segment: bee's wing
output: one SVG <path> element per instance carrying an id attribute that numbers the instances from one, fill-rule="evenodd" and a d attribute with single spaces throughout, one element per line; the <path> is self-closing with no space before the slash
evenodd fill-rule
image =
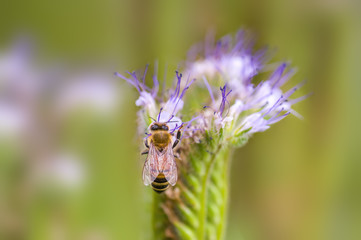
<path id="1" fill-rule="evenodd" d="M 143 171 L 143 181 L 146 186 L 150 184 L 155 180 L 159 173 L 159 169 L 158 164 L 159 153 L 155 147 L 152 143 L 150 143 L 149 152 L 146 160 L 144 164 Z"/>
<path id="2" fill-rule="evenodd" d="M 161 171 L 165 176 L 166 180 L 173 186 L 176 184 L 177 180 L 177 166 L 174 157 L 173 149 L 172 148 L 172 144 L 169 144 L 167 148 L 166 147 L 165 152 L 163 156 L 164 157 Z"/>

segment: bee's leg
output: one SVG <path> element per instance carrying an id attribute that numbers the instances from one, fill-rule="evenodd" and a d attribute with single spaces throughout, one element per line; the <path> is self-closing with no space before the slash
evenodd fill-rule
<path id="1" fill-rule="evenodd" d="M 179 141 L 180 140 L 176 139 L 172 147 L 173 148 L 175 148 L 179 142 Z"/>
<path id="2" fill-rule="evenodd" d="M 148 141 L 147 137 L 144 142 L 145 146 L 149 149 Z"/>
<path id="3" fill-rule="evenodd" d="M 144 155 L 150 153 L 148 152 L 150 151 L 146 150 L 142 152 L 141 155 Z"/>
<path id="4" fill-rule="evenodd" d="M 179 142 L 181 135 L 181 131 L 179 130 L 178 129 L 176 139 L 172 147 L 173 148 L 175 148 Z"/>
<path id="5" fill-rule="evenodd" d="M 177 159 L 181 160 L 180 157 L 179 153 L 174 153 L 174 157 Z"/>

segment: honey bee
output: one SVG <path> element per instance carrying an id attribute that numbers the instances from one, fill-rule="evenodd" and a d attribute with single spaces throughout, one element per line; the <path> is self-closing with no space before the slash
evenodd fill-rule
<path id="1" fill-rule="evenodd" d="M 146 186 L 151 184 L 153 190 L 158 193 L 162 193 L 170 187 L 170 185 L 174 186 L 177 181 L 177 167 L 174 156 L 173 150 L 180 141 L 181 133 L 179 128 L 177 132 L 176 139 L 172 144 L 172 139 L 173 133 L 170 132 L 167 123 L 155 122 L 150 126 L 151 135 L 147 138 L 145 140 L 144 144 L 148 149 L 141 154 L 148 154 L 143 169 L 143 181 Z"/>

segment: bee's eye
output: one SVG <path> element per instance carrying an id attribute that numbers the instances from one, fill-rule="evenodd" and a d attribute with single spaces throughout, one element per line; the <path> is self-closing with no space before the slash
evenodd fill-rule
<path id="1" fill-rule="evenodd" d="M 151 130 L 158 130 L 159 129 L 158 125 L 152 125 L 151 128 Z"/>
<path id="2" fill-rule="evenodd" d="M 168 126 L 164 125 L 163 124 L 162 129 L 168 131 L 169 130 Z"/>

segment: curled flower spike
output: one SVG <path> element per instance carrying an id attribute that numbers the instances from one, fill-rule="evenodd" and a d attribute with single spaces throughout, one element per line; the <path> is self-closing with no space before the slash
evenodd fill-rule
<path id="1" fill-rule="evenodd" d="M 196 79 L 191 80 L 187 79 L 182 90 L 183 78 L 182 74 L 176 71 L 176 82 L 174 90 L 169 89 L 169 96 L 161 96 L 159 92 L 159 82 L 156 75 L 153 75 L 153 85 L 151 88 L 146 85 L 145 79 L 148 68 L 148 64 L 141 79 L 137 75 L 135 72 L 127 72 L 131 78 L 126 77 L 118 72 L 114 74 L 123 79 L 131 85 L 136 88 L 139 94 L 139 98 L 136 100 L 135 104 L 141 108 L 138 114 L 140 122 L 139 123 L 141 127 L 140 132 L 144 132 L 144 129 L 150 126 L 154 122 L 158 122 L 167 123 L 172 133 L 182 127 L 184 124 L 181 119 L 177 114 L 183 109 L 184 102 L 183 101 L 184 95 L 195 80 Z M 167 98 L 168 97 L 168 100 L 163 100 Z"/>
<path id="2" fill-rule="evenodd" d="M 242 132 L 248 136 L 256 132 L 260 132 L 268 129 L 270 125 L 279 121 L 291 113 L 299 117 L 301 116 L 290 107 L 295 103 L 305 98 L 290 99 L 291 95 L 304 84 L 302 83 L 291 89 L 285 92 L 280 88 L 294 75 L 294 69 L 287 70 L 288 64 L 282 63 L 274 71 L 269 78 L 255 85 L 252 80 L 266 65 L 265 49 L 253 53 L 252 49 L 253 41 L 246 36 L 244 31 L 239 31 L 236 35 L 234 39 L 230 36 L 224 37 L 213 46 L 208 38 L 203 53 L 200 49 L 192 50 L 192 59 L 187 61 L 186 70 L 192 77 L 198 78 L 202 78 L 206 87 L 210 93 L 211 98 L 208 106 L 203 113 L 204 118 L 208 118 L 213 114 L 209 113 L 218 107 L 216 105 L 220 103 L 219 112 L 221 116 L 214 114 L 212 121 L 206 120 L 208 128 L 216 125 L 215 129 L 223 128 L 227 129 L 226 133 L 228 138 L 232 138 Z M 220 83 L 224 85 L 219 96 L 215 95 L 213 90 Z M 226 105 L 229 105 L 229 110 L 227 116 L 223 116 Z M 232 94 L 229 97 L 225 90 L 226 86 Z M 215 124 L 208 124 L 211 122 Z"/>
<path id="3" fill-rule="evenodd" d="M 193 58 L 187 61 L 187 70 L 195 76 L 205 76 L 211 78 L 215 78 L 218 74 L 221 78 L 225 78 L 229 84 L 229 87 L 239 94 L 243 93 L 248 90 L 246 88 L 253 76 L 255 76 L 264 65 L 264 60 L 265 50 L 263 49 L 253 54 L 252 53 L 253 40 L 246 37 L 244 31 L 240 31 L 236 34 L 234 47 L 232 44 L 232 37 L 228 35 L 224 37 L 213 46 L 209 37 L 205 44 L 204 51 L 200 50 L 203 48 L 193 48 L 191 53 L 189 53 Z"/>
<path id="4" fill-rule="evenodd" d="M 153 76 L 153 86 L 151 89 L 145 85 L 145 77 L 148 69 L 148 65 L 147 65 L 144 72 L 142 79 L 140 81 L 135 72 L 129 73 L 131 72 L 127 72 L 130 76 L 132 78 L 128 78 L 117 72 L 116 71 L 115 75 L 123 79 L 136 88 L 140 96 L 139 97 L 136 102 L 136 105 L 142 107 L 149 115 L 150 116 L 155 116 L 157 111 L 156 102 L 155 103 L 155 98 L 158 94 L 159 84 L 158 80 L 156 76 Z"/>
<path id="5" fill-rule="evenodd" d="M 139 122 L 141 137 L 147 128 L 154 122 L 166 123 L 169 127 L 169 131 L 173 136 L 173 141 L 177 147 L 176 152 L 183 161 L 177 161 L 178 172 L 178 180 L 174 187 L 169 187 L 161 184 L 161 180 L 157 180 L 156 187 L 167 188 L 164 195 L 154 195 L 153 217 L 156 221 L 153 226 L 154 239 L 223 239 L 225 234 L 228 198 L 228 176 L 233 149 L 243 146 L 254 133 L 265 131 L 273 124 L 292 114 L 296 116 L 301 116 L 291 108 L 296 103 L 303 100 L 307 97 L 291 98 L 298 89 L 303 86 L 303 82 L 288 90 L 284 91 L 282 87 L 294 74 L 294 69 L 289 69 L 288 63 L 282 63 L 265 79 L 255 82 L 254 77 L 270 68 L 267 64 L 265 49 L 253 52 L 253 39 L 249 38 L 245 31 L 239 31 L 234 38 L 229 35 L 214 43 L 213 38 L 208 37 L 205 43 L 194 47 L 189 53 L 183 72 L 188 77 L 185 82 L 181 73 L 176 71 L 174 88 L 166 92 L 165 96 L 158 96 L 159 82 L 153 75 L 153 87 L 148 87 L 145 82 L 146 69 L 141 78 L 135 73 L 129 73 L 129 78 L 117 73 L 116 75 L 135 87 L 140 94 L 135 104 L 140 107 L 138 114 L 141 121 Z M 182 117 L 189 118 L 189 121 L 183 122 Z M 192 84 L 192 92 L 187 92 Z M 147 139 L 152 134 L 147 134 Z M 197 83 L 193 82 L 198 79 Z"/>
<path id="6" fill-rule="evenodd" d="M 219 112 L 220 116 L 222 116 L 225 108 L 226 104 L 230 104 L 229 103 L 227 99 L 228 95 L 233 91 L 231 90 L 229 90 L 227 94 L 227 85 L 225 84 L 223 88 L 221 87 L 220 86 L 222 100 L 221 101 L 220 107 L 219 108 Z"/>

